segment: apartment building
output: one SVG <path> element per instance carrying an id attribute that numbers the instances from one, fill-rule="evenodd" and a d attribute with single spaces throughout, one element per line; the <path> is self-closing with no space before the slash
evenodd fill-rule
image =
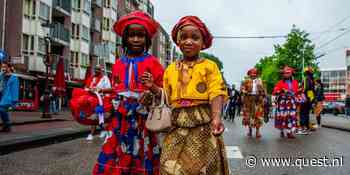
<path id="1" fill-rule="evenodd" d="M 327 101 L 344 101 L 346 97 L 346 87 L 347 89 L 346 82 L 346 69 L 344 68 L 345 69 L 339 68 L 341 69 L 327 69 L 321 70 L 321 80 L 324 86 L 324 92 L 326 100 Z"/>
<path id="2" fill-rule="evenodd" d="M 171 41 L 169 36 L 165 30 L 162 26 L 160 26 L 159 30 L 154 39 L 153 42 L 152 54 L 159 58 L 160 59 L 160 63 L 165 67 L 166 67 L 171 64 L 172 60 L 172 54 L 171 56 L 172 46 Z"/>
<path id="3" fill-rule="evenodd" d="M 112 28 L 113 24 L 122 16 L 127 14 L 135 10 L 142 10 L 154 17 L 154 8 L 150 0 L 12 0 L 0 0 L 0 46 L 7 52 L 16 68 L 16 74 L 20 77 L 21 89 L 20 96 L 25 99 L 37 97 L 40 97 L 44 87 L 46 74 L 46 65 L 49 65 L 48 69 L 50 82 L 52 85 L 58 59 L 63 57 L 65 65 L 65 73 L 68 86 L 68 96 L 72 87 L 80 85 L 90 67 L 100 64 L 106 68 L 107 73 L 111 73 L 112 66 L 116 58 L 119 58 L 122 53 L 121 42 L 121 38 L 116 36 Z M 171 43 L 168 35 L 162 27 L 160 31 L 155 38 L 150 52 L 158 57 L 164 66 L 170 64 Z M 50 52 L 50 58 L 46 55 Z"/>
<path id="4" fill-rule="evenodd" d="M 33 106 L 34 101 L 38 101 L 37 99 L 43 91 L 46 68 L 45 63 L 54 65 L 47 70 L 54 75 L 55 71 L 55 66 L 58 61 L 58 58 L 61 57 L 68 63 L 70 48 L 71 5 L 71 0 L 19 0 L 13 1 L 7 0 L 0 3 L 1 12 L 5 13 L 1 15 L 2 31 L 2 42 L 5 50 L 11 58 L 11 60 L 15 65 L 16 73 L 20 79 L 20 99 L 29 100 L 27 104 Z M 47 52 L 50 52 L 51 57 L 47 57 Z M 35 105 L 38 106 L 37 102 Z"/>

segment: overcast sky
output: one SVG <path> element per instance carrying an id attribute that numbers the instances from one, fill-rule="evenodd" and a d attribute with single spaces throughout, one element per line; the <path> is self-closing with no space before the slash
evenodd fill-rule
<path id="1" fill-rule="evenodd" d="M 195 15 L 200 17 L 206 24 L 213 35 L 220 36 L 244 36 L 277 35 L 286 35 L 291 29 L 293 24 L 302 29 L 310 33 L 310 37 L 316 45 L 321 45 L 334 38 L 342 33 L 341 28 L 346 28 L 350 29 L 350 0 L 152 0 L 155 7 L 155 17 L 169 34 L 174 25 L 182 16 L 189 15 Z M 219 57 L 224 64 L 224 74 L 229 83 L 238 83 L 245 74 L 247 70 L 253 66 L 261 57 L 273 54 L 273 45 L 278 43 L 282 44 L 286 39 L 214 39 L 213 46 L 206 51 Z M 317 53 L 325 52 L 330 53 L 320 59 L 320 63 L 321 69 L 338 68 L 345 68 L 345 47 L 350 48 L 350 32 L 324 47 L 319 49 Z M 338 23 L 346 18 L 342 24 Z M 332 32 L 323 32 L 328 30 Z"/>

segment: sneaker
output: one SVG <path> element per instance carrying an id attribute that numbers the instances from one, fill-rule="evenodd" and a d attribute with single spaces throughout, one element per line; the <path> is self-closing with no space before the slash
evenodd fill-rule
<path id="1" fill-rule="evenodd" d="M 305 135 L 310 134 L 306 131 L 308 130 L 300 130 L 295 134 L 300 135 Z"/>
<path id="2" fill-rule="evenodd" d="M 99 137 L 99 138 L 103 138 L 107 136 L 107 132 L 105 131 L 101 131 Z"/>
<path id="3" fill-rule="evenodd" d="M 87 138 L 86 139 L 86 140 L 91 141 L 93 140 L 93 135 L 91 134 L 89 134 Z"/>

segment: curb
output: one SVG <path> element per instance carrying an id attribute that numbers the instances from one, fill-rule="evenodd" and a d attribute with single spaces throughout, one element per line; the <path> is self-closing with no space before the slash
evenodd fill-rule
<path id="1" fill-rule="evenodd" d="M 42 120 L 32 121 L 16 122 L 11 123 L 11 125 L 20 125 L 33 124 L 44 123 L 55 122 L 68 121 L 70 120 L 64 119 L 48 119 L 46 120 Z M 1 123 L 0 125 L 2 125 Z"/>
<path id="2" fill-rule="evenodd" d="M 10 124 L 13 125 L 15 125 L 13 126 L 20 125 L 32 124 L 47 123 L 54 122 L 69 121 L 74 121 L 69 119 L 63 119 L 53 118 L 51 119 L 47 119 L 37 120 L 27 121 L 19 122 L 15 122 L 15 121 Z M 0 126 L 3 126 L 3 123 L 0 123 Z"/>
<path id="3" fill-rule="evenodd" d="M 330 129 L 334 129 L 342 131 L 350 132 L 350 128 L 346 128 L 340 127 L 329 125 L 323 125 L 322 123 L 322 127 L 329 128 Z"/>
<path id="4" fill-rule="evenodd" d="M 49 135 L 45 135 L 27 138 L 24 138 L 11 141 L 4 143 L 0 143 L 0 156 L 3 155 L 11 153 L 17 151 L 25 150 L 26 149 L 35 148 L 48 145 L 55 144 L 55 143 L 67 141 L 82 137 L 90 133 L 90 129 L 81 129 L 83 130 L 73 131 L 64 131 L 62 132 Z"/>

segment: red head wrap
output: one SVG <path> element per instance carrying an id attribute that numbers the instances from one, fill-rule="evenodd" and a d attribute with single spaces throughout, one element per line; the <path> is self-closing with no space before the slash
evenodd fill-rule
<path id="1" fill-rule="evenodd" d="M 211 34 L 206 26 L 198 17 L 194 16 L 186 16 L 182 18 L 181 18 L 177 24 L 174 27 L 172 31 L 172 38 L 174 42 L 178 45 L 177 37 L 178 33 L 184 26 L 191 25 L 196 27 L 200 30 L 203 37 L 204 45 L 204 46 L 203 50 L 208 48 L 211 47 L 213 38 Z"/>
<path id="2" fill-rule="evenodd" d="M 284 73 L 294 73 L 294 69 L 288 66 L 285 66 L 282 70 L 281 72 Z"/>
<path id="3" fill-rule="evenodd" d="M 247 75 L 249 75 L 253 74 L 257 75 L 257 69 L 255 68 L 251 68 L 253 69 L 248 70 Z"/>
<path id="4" fill-rule="evenodd" d="M 151 39 L 154 35 L 155 35 L 158 29 L 159 25 L 159 23 L 157 22 L 151 17 L 147 14 L 141 11 L 135 11 L 133 12 L 120 18 L 113 26 L 113 30 L 120 36 L 122 36 L 124 31 L 126 28 L 128 26 L 132 24 L 137 24 L 141 25 L 145 28 L 147 32 Z"/>

